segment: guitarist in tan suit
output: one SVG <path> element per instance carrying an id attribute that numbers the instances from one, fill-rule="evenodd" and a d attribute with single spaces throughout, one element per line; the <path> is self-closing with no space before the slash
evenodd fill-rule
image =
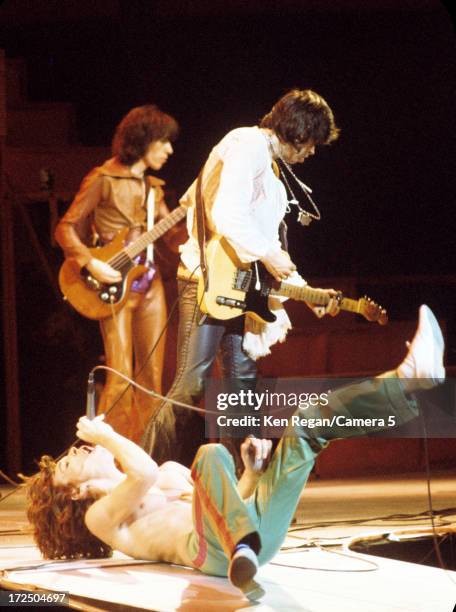
<path id="1" fill-rule="evenodd" d="M 337 138 L 338 132 L 331 109 L 321 96 L 310 90 L 292 90 L 279 100 L 258 126 L 238 128 L 228 133 L 213 149 L 202 170 L 200 182 L 195 181 L 180 200 L 188 206 L 187 227 L 190 238 L 181 248 L 181 264 L 178 272 L 180 303 L 177 374 L 167 398 L 195 405 L 203 398 L 205 385 L 218 351 L 224 378 L 235 379 L 241 388 L 255 386 L 257 372 L 256 359 L 268 353 L 270 345 L 285 338 L 287 329 L 291 326 L 284 310 L 279 307 L 277 323 L 266 326 L 262 333 L 254 334 L 244 329 L 245 316 L 225 320 L 209 316 L 201 321 L 197 291 L 198 279 L 201 275 L 201 241 L 197 229 L 197 193 L 202 192 L 201 208 L 206 241 L 216 234 L 225 238 L 243 264 L 260 261 L 276 281 L 297 277 L 297 281 L 303 283 L 279 236 L 279 231 L 289 203 L 285 186 L 278 175 L 277 160 L 285 167 L 304 162 L 306 158 L 314 154 L 316 146 L 329 144 Z M 165 402 L 148 425 L 142 445 L 159 463 L 171 459 L 190 464 L 197 446 L 204 441 L 204 423 L 201 417 Z M 318 316 L 338 313 L 334 290 L 319 290 L 328 297 L 328 305 L 315 311 Z M 300 200 L 307 201 L 303 192 L 295 191 Z"/>
<path id="2" fill-rule="evenodd" d="M 172 142 L 178 134 L 178 125 L 174 118 L 162 112 L 153 104 L 132 109 L 117 126 L 113 140 L 113 157 L 100 166 L 95 168 L 85 177 L 73 202 L 56 228 L 56 239 L 64 251 L 66 257 L 79 273 L 82 268 L 97 281 L 104 283 L 117 283 L 120 279 L 120 272 L 94 256 L 89 247 L 109 244 L 121 229 L 128 227 L 127 242 L 131 243 L 151 225 L 169 214 L 164 198 L 163 181 L 149 173 L 161 169 L 173 151 Z M 153 259 L 153 252 L 142 253 L 139 263 L 147 265 L 148 271 L 134 281 L 125 305 L 114 314 L 100 321 L 107 365 L 129 376 L 134 376 L 139 383 L 161 393 L 165 342 L 165 334 L 158 338 L 165 325 L 167 312 L 163 285 L 159 269 Z M 148 396 L 134 391 L 120 378 L 108 372 L 106 383 L 97 409 L 101 413 L 110 412 L 106 419 L 121 434 L 135 441 L 139 441 L 154 406 Z M 176 252 L 180 231 L 174 228 L 165 235 L 166 245 Z"/>

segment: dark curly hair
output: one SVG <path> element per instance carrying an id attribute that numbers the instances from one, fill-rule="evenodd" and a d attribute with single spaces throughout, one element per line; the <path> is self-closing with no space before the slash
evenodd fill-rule
<path id="1" fill-rule="evenodd" d="M 294 89 L 286 94 L 275 104 L 270 112 L 262 118 L 259 126 L 272 129 L 281 141 L 298 147 L 309 142 L 319 145 L 326 145 L 337 139 L 339 134 L 339 129 L 335 124 L 333 113 L 326 101 L 317 93 L 308 89 L 304 90 Z"/>
<path id="2" fill-rule="evenodd" d="M 54 486 L 53 479 L 56 463 L 50 456 L 43 456 L 39 463 L 40 471 L 35 475 L 24 479 L 27 487 L 27 516 L 34 530 L 34 539 L 44 558 L 53 559 L 103 558 L 111 556 L 113 550 L 89 531 L 85 524 L 84 519 L 87 510 L 98 498 L 89 496 L 83 499 L 71 499 L 75 489 L 71 486 Z"/>
<path id="3" fill-rule="evenodd" d="M 156 105 L 145 105 L 133 108 L 120 122 L 116 128 L 112 143 L 112 153 L 124 164 L 129 166 L 135 163 L 145 155 L 148 147 L 152 142 L 161 140 L 174 141 L 177 137 L 179 130 L 178 122 L 168 114 L 162 112 Z"/>

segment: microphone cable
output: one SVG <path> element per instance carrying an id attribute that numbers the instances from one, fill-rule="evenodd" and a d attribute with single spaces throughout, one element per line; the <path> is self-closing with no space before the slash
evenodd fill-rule
<path id="1" fill-rule="evenodd" d="M 179 292 L 170 309 L 165 323 L 157 339 L 150 350 L 140 368 L 135 374 L 136 377 L 143 371 L 159 344 L 164 334 L 168 328 L 177 306 L 181 295 L 189 283 L 194 281 L 192 280 L 197 270 L 200 266 L 199 262 L 198 264 L 191 273 L 189 278 L 185 282 L 185 284 L 181 292 Z M 125 377 L 129 382 L 118 396 L 114 400 L 111 404 L 103 413 L 108 416 L 117 404 L 127 392 L 133 384 L 134 380 Z M 90 404 L 95 404 L 95 385 L 93 388 L 93 394 L 90 400 Z M 89 379 L 88 381 L 87 402 L 89 402 L 89 386 L 91 381 Z M 89 375 L 93 373 L 98 368 L 94 368 Z M 115 316 L 114 308 L 112 308 L 114 318 Z M 105 369 L 109 369 L 107 365 Z"/>

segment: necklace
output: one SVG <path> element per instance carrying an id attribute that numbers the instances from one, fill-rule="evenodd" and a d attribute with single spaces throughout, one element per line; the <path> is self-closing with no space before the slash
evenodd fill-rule
<path id="1" fill-rule="evenodd" d="M 281 158 L 278 158 L 280 162 L 279 168 L 280 174 L 284 181 L 288 190 L 292 194 L 292 199 L 288 201 L 287 213 L 291 211 L 290 204 L 298 207 L 298 213 L 297 220 L 302 226 L 307 226 L 311 223 L 313 219 L 320 220 L 321 216 L 319 209 L 311 196 L 312 190 L 295 175 L 290 166 L 290 165 Z M 305 210 L 301 207 L 290 185 L 282 166 L 286 168 L 286 169 L 294 179 L 313 207 L 316 214 Z"/>
<path id="2" fill-rule="evenodd" d="M 269 131 L 262 130 L 267 142 L 269 151 L 272 159 L 276 158 L 281 163 L 276 165 L 279 169 L 280 175 L 283 179 L 293 199 L 289 200 L 286 212 L 291 212 L 290 206 L 293 205 L 298 208 L 298 212 L 297 221 L 303 226 L 307 226 L 311 223 L 313 219 L 320 220 L 321 216 L 319 209 L 311 196 L 312 190 L 296 176 L 288 163 L 283 160 L 278 153 L 275 143 Z M 282 166 L 284 166 L 299 186 L 313 207 L 315 214 L 305 210 L 301 207 L 290 185 Z"/>

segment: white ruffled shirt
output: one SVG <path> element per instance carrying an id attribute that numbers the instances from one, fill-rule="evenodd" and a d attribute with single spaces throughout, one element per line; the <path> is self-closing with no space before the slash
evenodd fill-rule
<path id="1" fill-rule="evenodd" d="M 211 174 L 217 164 L 223 163 L 218 187 L 207 224 L 212 232 L 223 235 L 231 244 L 242 262 L 249 263 L 257 260 L 273 249 L 281 249 L 278 230 L 287 208 L 287 194 L 284 186 L 272 169 L 272 158 L 265 133 L 256 126 L 238 128 L 231 131 L 213 148 L 206 163 L 203 177 Z M 286 312 L 277 298 L 269 298 L 271 307 L 277 316 L 277 322 L 270 324 L 260 324 L 246 315 L 243 349 L 254 359 L 269 354 L 271 345 L 278 341 L 283 341 L 291 324 Z M 191 204 L 187 215 L 188 241 L 180 247 L 182 262 L 190 272 L 196 270 L 200 261 L 198 241 L 193 234 L 196 180 L 181 198 L 181 203 Z M 291 282 L 298 285 L 306 284 L 299 275 L 295 274 Z"/>

